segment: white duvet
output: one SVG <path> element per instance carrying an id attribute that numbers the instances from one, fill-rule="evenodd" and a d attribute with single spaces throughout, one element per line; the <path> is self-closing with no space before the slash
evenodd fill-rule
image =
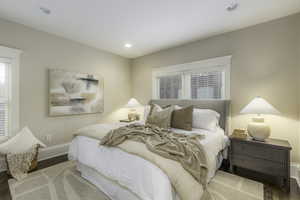
<path id="1" fill-rule="evenodd" d="M 99 140 L 82 136 L 78 136 L 71 142 L 69 153 L 69 158 L 75 160 L 94 169 L 107 178 L 116 182 L 138 196 L 141 200 L 174 200 L 174 195 L 172 191 L 172 187 L 169 179 L 162 170 L 150 162 L 139 157 L 125 152 L 118 148 L 101 146 L 99 144 Z M 214 132 L 198 129 L 194 129 L 191 131 L 186 131 L 179 129 L 173 129 L 174 132 L 185 134 L 190 134 L 194 132 L 206 135 L 205 139 L 200 141 L 204 146 L 205 151 L 208 161 L 208 181 L 213 177 L 218 167 L 218 153 L 227 147 L 228 140 L 221 128 L 219 128 Z M 90 132 L 88 133 L 106 132 L 124 125 L 123 123 L 116 123 L 114 124 L 96 124 L 79 130 L 79 132 Z M 112 196 L 111 191 L 104 191 L 110 196 Z"/>

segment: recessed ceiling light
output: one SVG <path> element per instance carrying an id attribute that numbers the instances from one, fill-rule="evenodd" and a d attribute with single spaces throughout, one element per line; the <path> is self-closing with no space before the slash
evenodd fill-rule
<path id="1" fill-rule="evenodd" d="M 129 48 L 133 47 L 132 46 L 132 44 L 128 43 L 127 42 L 124 46 L 124 47 Z"/>
<path id="2" fill-rule="evenodd" d="M 51 14 L 51 10 L 45 7 L 40 7 L 40 9 L 43 13 L 47 15 Z"/>
<path id="3" fill-rule="evenodd" d="M 238 8 L 239 4 L 236 2 L 232 2 L 227 6 L 226 10 L 230 12 L 236 10 Z"/>

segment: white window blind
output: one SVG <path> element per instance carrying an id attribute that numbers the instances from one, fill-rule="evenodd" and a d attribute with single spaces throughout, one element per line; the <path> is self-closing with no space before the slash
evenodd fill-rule
<path id="1" fill-rule="evenodd" d="M 0 138 L 7 137 L 12 136 L 19 131 L 19 74 L 20 56 L 22 52 L 21 50 L 7 47 L 0 45 Z"/>
<path id="2" fill-rule="evenodd" d="M 230 74 L 231 56 L 226 56 L 217 58 L 200 61 L 197 62 L 165 67 L 158 68 L 153 71 L 153 98 L 158 99 L 230 99 Z"/>
<path id="3" fill-rule="evenodd" d="M 222 98 L 223 84 L 223 73 L 225 72 L 219 71 L 212 71 L 214 72 L 195 73 L 191 74 L 190 82 L 191 88 L 191 98 L 194 99 L 220 99 Z"/>
<path id="4" fill-rule="evenodd" d="M 162 99 L 176 99 L 181 98 L 182 94 L 181 95 L 182 89 L 182 80 L 181 75 L 172 75 L 170 76 L 159 77 L 158 79 L 159 85 L 159 97 Z"/>
<path id="5" fill-rule="evenodd" d="M 8 135 L 8 117 L 9 101 L 9 97 L 8 93 L 9 87 L 8 82 L 9 84 L 8 77 L 8 63 L 0 62 L 0 136 L 3 136 Z"/>

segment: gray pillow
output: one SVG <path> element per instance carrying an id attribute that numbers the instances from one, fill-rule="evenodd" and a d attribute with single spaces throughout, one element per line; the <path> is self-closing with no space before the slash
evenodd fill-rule
<path id="1" fill-rule="evenodd" d="M 154 104 L 152 105 L 151 106 L 151 110 L 146 122 L 146 124 L 148 124 L 155 125 L 161 128 L 169 129 L 171 126 L 171 121 L 172 113 L 174 109 L 173 105 L 165 109 L 163 109 L 159 106 L 155 104 Z"/>
<path id="2" fill-rule="evenodd" d="M 175 110 L 174 110 L 172 114 L 171 126 L 172 128 L 176 128 L 185 130 L 190 131 L 192 130 L 193 114 L 193 106 L 189 106 L 181 109 Z"/>

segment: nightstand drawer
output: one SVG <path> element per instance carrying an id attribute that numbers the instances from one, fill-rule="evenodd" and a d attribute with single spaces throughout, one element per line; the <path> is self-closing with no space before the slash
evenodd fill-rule
<path id="1" fill-rule="evenodd" d="M 260 159 L 247 156 L 247 157 L 236 155 L 234 155 L 232 159 L 233 165 L 247 169 L 254 170 L 258 172 L 275 176 L 286 176 L 287 171 L 284 164 L 283 164 L 276 162 Z"/>
<path id="2" fill-rule="evenodd" d="M 232 148 L 233 154 L 236 154 L 249 156 L 266 160 L 277 162 L 284 163 L 286 158 L 286 151 L 280 149 L 276 149 L 265 146 L 267 145 L 262 145 L 260 144 L 256 145 L 240 142 L 232 141 Z"/>

